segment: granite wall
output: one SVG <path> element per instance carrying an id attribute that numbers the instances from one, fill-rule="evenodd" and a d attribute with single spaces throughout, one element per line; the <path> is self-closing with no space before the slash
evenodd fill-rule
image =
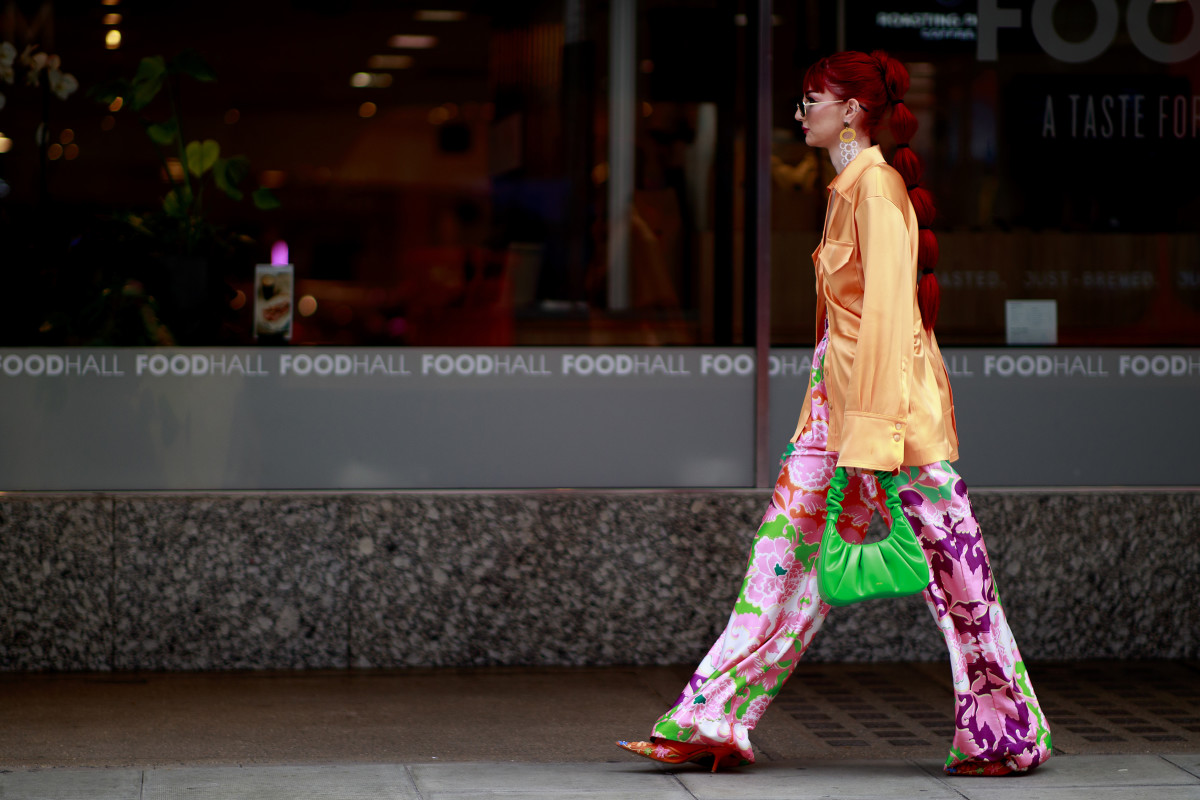
<path id="1" fill-rule="evenodd" d="M 0 497 L 0 670 L 186 670 L 505 665 L 691 664 L 703 654 L 727 618 L 767 494 L 759 491 L 629 492 L 564 491 L 520 493 L 11 495 Z M 1091 658 L 1198 658 L 1200 493 L 1187 491 L 1052 493 L 982 491 L 972 494 L 1012 626 L 1025 656 L 1032 660 Z M 946 657 L 937 631 L 920 597 L 836 609 L 807 656 L 826 661 L 939 660 Z"/>

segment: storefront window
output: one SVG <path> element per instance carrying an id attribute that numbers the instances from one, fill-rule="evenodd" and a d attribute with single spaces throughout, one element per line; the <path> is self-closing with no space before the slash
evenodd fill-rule
<path id="1" fill-rule="evenodd" d="M 281 2 L 138 4 L 99 0 L 89 4 L 14 3 L 0 21 L 3 105 L 0 109 L 0 225 L 5 276 L 0 346 L 268 344 L 274 334 L 255 336 L 256 264 L 292 263 L 290 296 L 272 295 L 273 314 L 289 313 L 293 346 L 751 345 L 752 283 L 744 267 L 747 64 L 756 47 L 746 28 L 746 4 L 735 0 L 572 0 L 458 4 Z M 815 326 L 811 254 L 819 234 L 831 165 L 804 145 L 790 112 L 807 64 L 838 47 L 887 50 L 908 64 L 913 84 L 906 101 L 922 125 L 913 145 L 926 163 L 925 183 L 939 203 L 942 344 L 1004 344 L 1016 303 L 1034 300 L 1059 345 L 1196 345 L 1200 336 L 1200 201 L 1187 171 L 1200 130 L 1200 32 L 1191 3 L 1069 0 L 1000 6 L 961 0 L 779 0 L 774 2 L 771 343 L 811 345 Z M 138 76 L 147 103 L 103 89 Z M 166 76 L 155 94 L 141 64 L 159 54 Z"/>
<path id="2" fill-rule="evenodd" d="M 1 342 L 6 345 L 253 345 L 256 265 L 280 260 L 294 265 L 291 302 L 282 301 L 271 276 L 274 314 L 291 309 L 291 344 L 379 345 L 668 344 L 736 343 L 740 333 L 733 225 L 741 31 L 730 3 L 635 0 L 452 4 L 282 2 L 137 4 L 98 0 L 94 4 L 14 4 L 1 37 L 12 45 L 18 79 L 0 110 L 2 199 L 6 284 Z M 144 57 L 163 55 L 166 81 L 146 106 L 102 88 L 117 78 L 135 82 Z M 54 55 L 80 86 L 62 100 L 48 83 L 24 86 L 27 53 Z M 219 161 L 201 168 L 180 150 L 192 141 L 207 143 Z M 236 202 L 221 184 L 233 155 L 245 176 Z M 266 211 L 250 201 L 261 186 L 279 202 Z M 173 188 L 187 183 L 189 202 L 182 213 Z"/>

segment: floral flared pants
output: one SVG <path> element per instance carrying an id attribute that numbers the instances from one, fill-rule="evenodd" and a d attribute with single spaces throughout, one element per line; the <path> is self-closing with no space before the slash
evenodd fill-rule
<path id="1" fill-rule="evenodd" d="M 748 735 L 797 665 L 831 608 L 819 598 L 815 568 L 826 519 L 826 496 L 838 454 L 824 450 L 828 415 L 821 368 L 826 343 L 823 339 L 813 358 L 813 421 L 785 454 L 772 499 L 752 546 L 745 578 L 729 622 L 671 709 L 656 722 L 651 735 L 671 740 L 735 746 L 746 761 L 755 760 Z M 1048 759 L 1052 740 L 997 594 L 979 525 L 973 515 L 964 482 L 947 462 L 900 469 L 897 481 L 903 512 L 918 536 L 931 568 L 932 581 L 923 594 L 947 645 L 952 666 L 956 729 L 945 768 L 952 773 L 1023 772 Z M 851 477 L 837 529 L 846 541 L 863 542 L 874 510 L 891 523 L 876 480 Z"/>

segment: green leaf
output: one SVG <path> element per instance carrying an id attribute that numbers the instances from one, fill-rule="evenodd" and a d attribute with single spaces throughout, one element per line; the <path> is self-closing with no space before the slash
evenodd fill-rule
<path id="1" fill-rule="evenodd" d="M 141 59 L 133 80 L 134 85 L 150 80 L 161 79 L 165 76 L 167 71 L 165 59 L 161 56 L 151 56 Z"/>
<path id="2" fill-rule="evenodd" d="M 140 234 L 147 236 L 153 236 L 152 232 L 145 224 L 144 218 L 133 214 L 127 214 L 124 218 L 131 228 Z"/>
<path id="3" fill-rule="evenodd" d="M 201 82 L 211 82 L 216 80 L 216 74 L 208 63 L 194 49 L 188 49 L 181 52 L 171 61 L 170 68 L 172 72 L 189 76 Z"/>
<path id="4" fill-rule="evenodd" d="M 202 142 L 196 141 L 188 143 L 185 151 L 188 171 L 196 177 L 200 177 L 214 166 L 219 156 L 220 150 L 219 144 L 215 140 L 209 139 Z"/>
<path id="5" fill-rule="evenodd" d="M 192 195 L 186 186 L 179 186 L 169 192 L 163 200 L 163 209 L 168 216 L 179 219 L 186 219 L 189 215 L 192 199 Z"/>
<path id="6" fill-rule="evenodd" d="M 86 92 L 89 97 L 105 105 L 109 105 L 118 97 L 126 98 L 132 96 L 133 92 L 132 84 L 128 80 L 122 79 L 114 79 L 92 87 Z"/>
<path id="7" fill-rule="evenodd" d="M 153 56 L 142 59 L 132 82 L 132 96 L 130 105 L 133 110 L 140 110 L 146 107 L 155 98 L 162 87 L 166 72 L 165 60 L 160 56 Z"/>
<path id="8" fill-rule="evenodd" d="M 158 145 L 165 146 L 172 144 L 175 140 L 179 130 L 177 119 L 173 117 L 162 123 L 150 124 L 146 126 L 146 131 L 150 138 Z"/>
<path id="9" fill-rule="evenodd" d="M 214 179 L 218 188 L 231 198 L 239 201 L 244 197 L 244 193 L 238 188 L 238 184 L 248 175 L 250 167 L 249 159 L 244 154 L 227 159 L 218 159 L 213 168 Z"/>
<path id="10" fill-rule="evenodd" d="M 259 187 L 252 195 L 253 202 L 258 210 L 273 210 L 278 208 L 282 205 L 272 192 L 268 189 L 264 187 Z"/>

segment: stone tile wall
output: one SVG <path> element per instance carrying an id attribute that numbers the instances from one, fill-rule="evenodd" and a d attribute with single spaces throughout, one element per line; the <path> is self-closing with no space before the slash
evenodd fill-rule
<path id="1" fill-rule="evenodd" d="M 0 500 L 0 671 L 285 669 L 505 665 L 691 664 L 703 654 L 727 619 L 767 495 L 760 491 L 634 492 L 567 491 L 518 493 L 7 495 Z M 973 495 L 1011 625 L 1026 658 L 1033 660 L 1099 658 L 1198 658 L 1200 492 L 1037 493 L 984 491 Z M 945 658 L 940 638 L 920 597 L 836 609 L 806 657 L 826 661 L 939 660 Z"/>
<path id="2" fill-rule="evenodd" d="M 178 497 L 167 495 L 113 498 L 113 669 L 177 670 L 342 667 L 347 664 L 349 607 L 348 533 L 351 527 L 345 497 L 263 496 L 208 496 Z"/>
<path id="3" fill-rule="evenodd" d="M 113 503 L 103 498 L 85 497 L 0 498 L 0 670 L 100 670 L 110 668 L 113 662 L 114 628 L 113 611 Z"/>

